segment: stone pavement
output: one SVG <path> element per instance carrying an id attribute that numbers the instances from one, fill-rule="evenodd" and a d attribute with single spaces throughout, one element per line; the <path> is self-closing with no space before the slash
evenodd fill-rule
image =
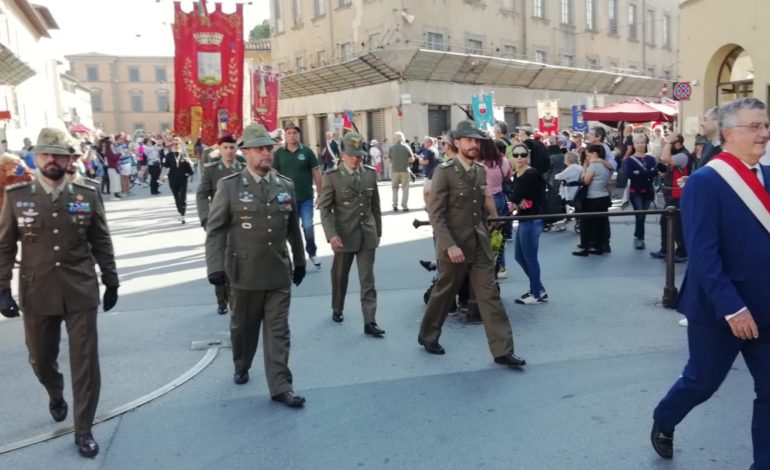
<path id="1" fill-rule="evenodd" d="M 448 354 L 429 356 L 415 342 L 430 276 L 416 261 L 431 258 L 431 228 L 412 229 L 411 220 L 426 217 L 425 212 L 390 213 L 390 187 L 383 183 L 384 232 L 375 270 L 379 302 L 378 323 L 388 332 L 382 341 L 364 335 L 356 278 L 352 272 L 344 324 L 330 321 L 330 250 L 316 216 L 322 270 L 309 266 L 307 278 L 293 293 L 291 316 L 292 340 L 291 362 L 296 390 L 309 400 L 303 410 L 290 410 L 269 400 L 260 357 L 256 359 L 248 385 L 233 385 L 230 349 L 190 350 L 193 340 L 215 343 L 228 339 L 228 319 L 216 314 L 213 288 L 205 281 L 204 234 L 196 219 L 192 191 L 187 225 L 179 225 L 167 187 L 161 196 L 150 197 L 144 188 L 128 200 L 106 202 L 121 278 L 120 299 L 114 311 L 100 315 L 100 343 L 103 386 L 98 414 L 102 416 L 172 383 L 167 393 L 94 427 L 102 452 L 93 460 L 79 458 L 70 433 L 8 452 L 21 441 L 67 429 L 50 420 L 46 396 L 27 363 L 21 320 L 0 319 L 0 354 L 5 359 L 0 374 L 4 399 L 0 401 L 0 469 L 192 469 L 215 468 L 274 469 L 404 469 L 421 468 L 472 469 L 746 469 L 751 461 L 750 433 L 752 381 L 743 361 L 739 360 L 720 391 L 678 427 L 675 460 L 661 461 L 648 444 L 652 409 L 681 371 L 686 359 L 686 330 L 676 325 L 680 315 L 659 306 L 664 280 L 664 264 L 632 249 L 632 219 L 612 219 L 612 255 L 579 259 L 570 255 L 578 239 L 574 231 L 542 234 L 540 258 L 549 304 L 521 307 L 512 301 L 529 287 L 508 246 L 508 278 L 500 284 L 514 330 L 516 352 L 530 363 L 524 371 L 511 371 L 492 363 L 481 326 L 464 325 L 457 317 L 449 317 L 441 341 Z M 648 221 L 647 249 L 656 250 L 660 241 L 656 218 Z M 71 400 L 66 334 L 59 363 L 65 375 L 66 397 Z M 421 207 L 421 186 L 412 187 L 411 206 Z M 180 377 L 189 372 L 190 380 L 181 384 Z"/>

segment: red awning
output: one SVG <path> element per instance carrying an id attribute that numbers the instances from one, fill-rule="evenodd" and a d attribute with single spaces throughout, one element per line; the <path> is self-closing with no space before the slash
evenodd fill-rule
<path id="1" fill-rule="evenodd" d="M 617 122 L 622 122 L 639 123 L 655 121 L 670 122 L 675 121 L 678 113 L 677 109 L 666 103 L 655 103 L 636 98 L 634 99 L 620 102 L 599 108 L 583 111 L 582 115 L 584 121 Z"/>
<path id="2" fill-rule="evenodd" d="M 88 128 L 82 124 L 78 123 L 74 124 L 69 127 L 69 131 L 72 133 L 90 133 L 92 130 Z"/>
<path id="3" fill-rule="evenodd" d="M 10 111 L 0 111 L 0 121 L 5 120 L 11 120 L 12 116 Z"/>

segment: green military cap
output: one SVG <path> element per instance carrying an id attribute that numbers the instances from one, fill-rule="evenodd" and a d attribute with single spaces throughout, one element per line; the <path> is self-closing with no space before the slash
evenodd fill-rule
<path id="1" fill-rule="evenodd" d="M 490 138 L 485 135 L 482 131 L 475 127 L 475 123 L 469 120 L 465 120 L 458 123 L 457 128 L 453 132 L 453 137 L 457 139 L 465 137 L 482 140 L 486 140 Z"/>
<path id="2" fill-rule="evenodd" d="M 363 150 L 362 147 L 364 140 L 360 134 L 356 132 L 348 132 L 343 136 L 342 141 L 342 152 L 348 155 L 362 157 L 366 155 L 366 151 Z"/>
<path id="3" fill-rule="evenodd" d="M 70 138 L 68 142 L 69 152 L 70 150 L 70 155 L 77 156 L 81 156 L 84 154 L 81 150 L 81 145 L 79 141 L 75 139 Z"/>
<path id="4" fill-rule="evenodd" d="M 253 124 L 245 127 L 239 147 L 242 148 L 250 148 L 268 146 L 272 146 L 276 144 L 276 141 L 271 138 L 269 133 L 263 125 Z"/>
<path id="5" fill-rule="evenodd" d="M 36 153 L 42 154 L 63 155 L 71 155 L 69 143 L 70 137 L 66 131 L 54 128 L 43 128 L 40 132 L 36 144 L 32 150 Z"/>

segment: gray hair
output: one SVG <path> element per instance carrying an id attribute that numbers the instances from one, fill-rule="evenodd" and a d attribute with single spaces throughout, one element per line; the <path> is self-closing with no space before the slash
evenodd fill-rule
<path id="1" fill-rule="evenodd" d="M 705 111 L 704 116 L 708 116 L 713 114 L 715 117 L 718 116 L 719 108 L 719 106 L 714 106 L 710 108 Z"/>
<path id="2" fill-rule="evenodd" d="M 405 141 L 405 137 L 403 133 L 400 131 L 398 131 L 394 133 L 394 139 L 396 143 L 402 143 Z"/>
<path id="3" fill-rule="evenodd" d="M 737 113 L 743 109 L 753 109 L 766 110 L 766 105 L 760 100 L 753 97 L 748 97 L 734 100 L 718 108 L 718 118 L 720 134 L 726 129 L 737 127 Z"/>
<path id="4" fill-rule="evenodd" d="M 649 139 L 647 135 L 642 133 L 638 133 L 633 135 L 632 139 L 634 144 L 638 142 L 644 142 L 645 144 L 649 143 Z"/>
<path id="5" fill-rule="evenodd" d="M 579 162 L 579 154 L 573 151 L 570 151 L 566 153 L 564 157 L 566 162 L 570 164 L 574 164 Z"/>
<path id="6" fill-rule="evenodd" d="M 496 121 L 494 125 L 494 129 L 504 135 L 508 135 L 508 127 L 506 123 L 502 121 Z"/>

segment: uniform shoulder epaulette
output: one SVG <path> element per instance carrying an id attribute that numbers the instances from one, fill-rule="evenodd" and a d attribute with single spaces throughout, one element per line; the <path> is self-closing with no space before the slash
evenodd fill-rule
<path id="1" fill-rule="evenodd" d="M 374 167 L 370 165 L 364 164 L 363 167 L 373 171 L 376 171 L 375 167 Z"/>
<path id="2" fill-rule="evenodd" d="M 455 159 L 450 159 L 444 162 L 439 165 L 440 168 L 447 168 L 454 165 L 455 161 Z"/>
<path id="3" fill-rule="evenodd" d="M 473 164 L 476 165 L 484 167 L 482 166 L 485 166 L 481 163 L 477 161 L 474 161 Z"/>
<path id="4" fill-rule="evenodd" d="M 213 167 L 217 165 L 218 165 L 219 161 L 213 161 L 208 162 L 203 165 L 205 167 L 203 168 L 208 168 Z"/>
<path id="5" fill-rule="evenodd" d="M 71 183 L 79 188 L 85 188 L 96 192 L 96 187 L 93 185 L 99 186 L 101 183 L 95 180 L 88 178 L 82 177 L 81 179 L 77 180 Z"/>
<path id="6" fill-rule="evenodd" d="M 325 174 L 331 174 L 336 172 L 339 171 L 339 168 L 331 168 L 327 170 L 326 170 Z"/>
<path id="7" fill-rule="evenodd" d="M 17 189 L 31 185 L 31 181 L 28 182 L 21 182 L 6 186 L 5 190 L 8 192 Z"/>
<path id="8" fill-rule="evenodd" d="M 241 175 L 242 172 L 237 172 L 223 177 L 219 180 L 225 180 L 232 179 L 240 175 Z"/>

